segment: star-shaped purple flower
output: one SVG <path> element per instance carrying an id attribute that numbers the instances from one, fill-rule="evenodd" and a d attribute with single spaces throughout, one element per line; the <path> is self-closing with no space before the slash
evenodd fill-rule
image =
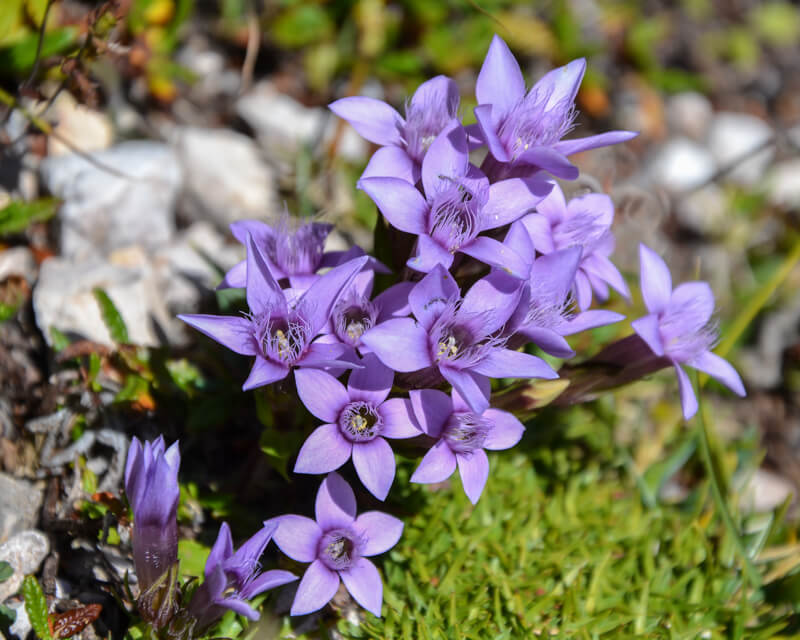
<path id="1" fill-rule="evenodd" d="M 545 254 L 571 247 L 581 247 L 582 253 L 575 279 L 576 300 L 580 309 L 585 310 L 590 306 L 593 292 L 602 300 L 607 299 L 609 286 L 629 300 L 630 294 L 624 279 L 609 257 L 614 250 L 615 242 L 611 230 L 614 214 L 614 204 L 607 195 L 594 193 L 571 199 L 567 205 L 561 188 L 556 184 L 550 194 L 537 205 L 537 213 L 524 217 L 522 221 L 529 233 L 537 252 Z"/>
<path id="2" fill-rule="evenodd" d="M 259 559 L 277 527 L 276 523 L 266 525 L 234 552 L 230 529 L 227 523 L 222 523 L 218 536 L 205 565 L 205 581 L 195 592 L 188 607 L 190 615 L 196 619 L 196 630 L 201 631 L 220 619 L 226 610 L 231 610 L 251 620 L 259 620 L 259 613 L 246 602 L 265 591 L 295 581 L 298 577 L 288 571 L 272 570 L 261 573 Z"/>
<path id="3" fill-rule="evenodd" d="M 677 374 L 684 418 L 688 420 L 697 412 L 698 404 L 690 380 L 681 365 L 686 364 L 710 375 L 742 397 L 746 394 L 741 378 L 734 368 L 725 360 L 711 352 L 718 336 L 716 325 L 712 321 L 714 306 L 714 296 L 707 282 L 689 282 L 681 284 L 673 290 L 669 270 L 665 263 L 655 252 L 644 245 L 640 245 L 640 283 L 645 304 L 650 314 L 631 322 L 633 329 L 646 343 L 656 356 L 669 358 Z"/>
<path id="4" fill-rule="evenodd" d="M 490 184 L 486 177 L 470 164 L 466 130 L 459 124 L 453 121 L 435 139 L 422 162 L 422 180 L 425 197 L 408 181 L 394 177 L 378 177 L 362 178 L 358 184 L 373 200 L 390 224 L 401 230 L 418 236 L 415 256 L 408 260 L 408 267 L 428 273 L 437 264 L 449 269 L 457 252 L 464 253 L 484 263 L 518 273 L 523 260 L 496 240 L 479 234 L 484 231 L 501 227 L 530 212 L 553 186 L 547 180 L 514 178 Z"/>
<path id="5" fill-rule="evenodd" d="M 615 131 L 579 139 L 561 140 L 573 128 L 576 115 L 574 101 L 586 68 L 585 59 L 579 59 L 547 73 L 527 92 L 519 65 L 505 42 L 495 34 L 481 69 L 476 84 L 477 105 L 475 114 L 483 137 L 489 149 L 487 160 L 493 160 L 500 170 L 491 172 L 491 177 L 498 178 L 516 174 L 513 169 L 542 169 L 557 177 L 570 180 L 578 177 L 578 170 L 566 157 L 577 152 L 623 142 L 637 136 L 635 132 Z"/>
<path id="6" fill-rule="evenodd" d="M 348 97 L 333 102 L 329 107 L 335 114 L 349 122 L 361 136 L 382 147 L 372 157 L 362 177 L 394 176 L 414 184 L 419 180 L 421 163 L 434 139 L 458 114 L 460 99 L 457 87 L 452 79 L 439 75 L 420 85 L 406 106 L 406 118 L 402 117 L 393 107 L 382 101 L 366 97 Z"/>
<path id="7" fill-rule="evenodd" d="M 482 389 L 488 378 L 558 378 L 555 372 L 542 358 L 505 348 L 505 339 L 499 336 L 500 330 L 516 308 L 518 300 L 498 292 L 484 280 L 478 281 L 461 299 L 458 288 L 452 277 L 441 265 L 437 265 L 410 291 L 409 302 L 416 320 L 409 318 L 393 318 L 374 327 L 362 335 L 362 340 L 384 364 L 399 372 L 411 372 L 432 368 L 453 386 L 475 412 L 480 414 L 488 408 L 488 401 Z"/>
<path id="8" fill-rule="evenodd" d="M 366 256 L 352 260 L 332 269 L 317 280 L 291 305 L 272 275 L 260 250 L 250 235 L 248 239 L 246 297 L 251 315 L 243 317 L 196 314 L 177 316 L 186 323 L 237 353 L 255 357 L 253 368 L 243 386 L 243 390 L 253 389 L 285 378 L 294 367 L 324 368 L 333 366 L 351 368 L 352 364 L 340 359 L 346 350 L 344 345 L 312 342 L 328 321 L 331 310 L 343 290 L 368 261 Z"/>
<path id="9" fill-rule="evenodd" d="M 410 400 L 417 419 L 424 432 L 437 440 L 436 444 L 428 451 L 411 477 L 411 482 L 422 483 L 433 483 L 445 481 L 458 468 L 466 495 L 473 504 L 477 503 L 488 477 L 489 463 L 485 450 L 503 450 L 517 445 L 524 431 L 522 423 L 508 412 L 490 408 L 480 413 L 473 412 L 455 390 L 451 396 L 437 390 L 426 389 L 410 391 Z"/>
<path id="10" fill-rule="evenodd" d="M 322 483 L 318 492 L 315 505 L 316 521 L 300 515 L 284 515 L 267 522 L 279 522 L 273 540 L 285 554 L 294 560 L 311 563 L 301 580 L 291 610 L 291 615 L 303 615 L 320 609 L 334 596 L 341 580 L 353 598 L 363 607 L 380 618 L 382 601 L 382 582 L 376 566 L 366 558 L 382 553 L 395 546 L 402 533 L 403 523 L 395 517 L 376 511 L 366 512 L 357 517 L 355 496 L 350 486 L 337 473 L 330 473 Z"/>
<path id="11" fill-rule="evenodd" d="M 295 375 L 299 397 L 311 413 L 327 423 L 317 428 L 304 443 L 299 453 L 294 469 L 296 473 L 326 473 L 339 468 L 352 456 L 356 472 L 366 488 L 380 500 L 385 500 L 395 475 L 395 461 L 393 451 L 384 438 L 411 438 L 421 433 L 415 422 L 409 401 L 403 398 L 387 399 L 392 387 L 394 373 L 372 354 L 367 354 L 362 361 L 364 367 L 351 371 L 347 388 L 327 372 L 313 369 L 299 369 Z"/>

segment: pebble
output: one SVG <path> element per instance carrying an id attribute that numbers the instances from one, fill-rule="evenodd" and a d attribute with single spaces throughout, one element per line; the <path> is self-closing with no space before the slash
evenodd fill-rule
<path id="1" fill-rule="evenodd" d="M 669 141 L 658 150 L 648 166 L 647 173 L 650 180 L 670 191 L 676 192 L 688 190 L 698 187 L 709 181 L 716 171 L 716 164 L 713 156 L 704 146 L 688 138 L 678 137 Z"/>
<path id="2" fill-rule="evenodd" d="M 39 511 L 43 498 L 43 492 L 26 481 L 15 478 L 5 473 L 0 472 L 0 543 L 5 542 L 21 531 L 32 528 L 37 524 Z"/>
<path id="3" fill-rule="evenodd" d="M 736 164 L 733 170 L 725 174 L 724 179 L 744 186 L 756 186 L 763 178 L 775 152 L 774 145 L 770 145 L 757 152 L 754 152 L 773 136 L 772 128 L 760 118 L 749 114 L 730 112 L 719 112 L 714 117 L 709 128 L 708 143 L 711 154 L 721 168 Z"/>
<path id="4" fill-rule="evenodd" d="M 24 605 L 24 601 L 20 601 L 18 602 L 11 603 L 7 606 L 15 611 L 16 616 L 15 621 L 9 628 L 10 633 L 14 635 L 21 640 L 24 640 L 32 630 L 32 625 Z"/>
<path id="5" fill-rule="evenodd" d="M 796 489 L 787 479 L 775 473 L 758 468 L 753 475 L 746 481 L 739 491 L 740 499 L 740 508 L 747 513 L 764 513 L 772 511 L 784 502 L 790 495 L 795 493 Z"/>
<path id="6" fill-rule="evenodd" d="M 675 94 L 666 101 L 666 116 L 669 127 L 672 132 L 700 141 L 704 139 L 713 115 L 713 110 L 710 102 L 707 97 L 700 93 L 692 91 Z"/>
<path id="7" fill-rule="evenodd" d="M 79 104 L 71 94 L 62 90 L 46 115 L 47 120 L 54 123 L 54 136 L 48 136 L 48 155 L 53 156 L 69 154 L 76 148 L 84 152 L 98 151 L 109 147 L 113 140 L 113 127 L 108 117 L 103 113 Z"/>
<path id="8" fill-rule="evenodd" d="M 50 551 L 50 543 L 46 535 L 35 529 L 19 532 L 0 546 L 0 560 L 9 563 L 15 571 L 10 578 L 4 582 L 0 583 L 0 602 L 17 593 L 25 576 L 36 573 L 44 559 Z"/>
<path id="9" fill-rule="evenodd" d="M 32 252 L 26 247 L 19 246 L 10 248 L 0 251 L 0 282 L 12 275 L 23 276 L 31 285 L 36 277 L 36 272 L 37 266 Z"/>
<path id="10" fill-rule="evenodd" d="M 767 183 L 767 195 L 771 204 L 789 210 L 800 210 L 800 158 L 796 158 L 776 164 L 771 171 Z"/>
<path id="11" fill-rule="evenodd" d="M 136 244 L 151 249 L 168 242 L 175 232 L 174 208 L 182 183 L 182 173 L 176 155 L 170 147 L 161 143 L 149 141 L 130 141 L 91 155 L 102 167 L 93 164 L 81 156 L 74 154 L 46 158 L 42 163 L 41 169 L 43 180 L 51 193 L 64 201 L 59 212 L 61 228 L 61 253 L 63 257 L 78 260 L 105 255 L 116 249 Z"/>
<path id="12" fill-rule="evenodd" d="M 702 235 L 711 235 L 722 234 L 725 230 L 729 221 L 728 202 L 724 190 L 714 183 L 710 183 L 697 190 L 691 192 L 676 201 L 675 208 L 678 219 L 683 226 Z"/>

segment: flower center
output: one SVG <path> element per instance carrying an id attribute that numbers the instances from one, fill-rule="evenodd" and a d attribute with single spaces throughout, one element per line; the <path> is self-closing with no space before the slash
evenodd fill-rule
<path id="1" fill-rule="evenodd" d="M 298 275 L 311 275 L 317 272 L 322 259 L 325 240 L 332 229 L 332 225 L 319 223 L 307 223 L 293 231 L 288 228 L 288 222 L 283 222 L 275 231 L 273 238 L 267 244 L 267 255 L 287 276 Z"/>
<path id="2" fill-rule="evenodd" d="M 435 195 L 429 216 L 429 233 L 438 243 L 453 253 L 459 250 L 461 246 L 474 238 L 480 230 L 480 211 L 481 205 L 480 198 L 463 184 L 455 183 L 451 187 Z"/>
<path id="3" fill-rule="evenodd" d="M 429 338 L 431 358 L 438 365 L 446 363 L 452 365 L 458 364 L 458 368 L 468 368 L 476 365 L 487 357 L 492 349 L 503 345 L 505 340 L 499 336 L 486 334 L 484 328 L 489 318 L 489 312 L 472 314 L 462 313 L 457 315 L 458 301 L 448 303 L 442 310 L 441 314 L 430 329 Z"/>
<path id="4" fill-rule="evenodd" d="M 273 320 L 267 313 L 254 321 L 256 339 L 261 344 L 263 355 L 269 359 L 291 365 L 303 354 L 311 336 L 308 325 L 302 318 L 282 319 Z"/>
<path id="5" fill-rule="evenodd" d="M 666 353 L 678 362 L 687 362 L 714 348 L 717 342 L 719 334 L 717 323 L 713 320 L 706 320 L 707 315 L 701 310 L 699 301 L 691 300 L 677 308 L 673 308 L 662 314 L 659 320 L 659 328 Z"/>
<path id="6" fill-rule="evenodd" d="M 443 431 L 443 436 L 451 450 L 457 453 L 469 453 L 482 448 L 492 427 L 492 423 L 486 419 L 472 412 L 466 413 L 456 413 L 452 414 Z"/>
<path id="7" fill-rule="evenodd" d="M 576 246 L 583 248 L 583 257 L 587 256 L 610 234 L 609 226 L 597 221 L 598 215 L 590 211 L 581 211 L 554 226 L 553 231 L 554 244 L 558 250 Z"/>
<path id="8" fill-rule="evenodd" d="M 426 100 L 409 101 L 406 106 L 406 122 L 402 132 L 405 139 L 407 154 L 420 164 L 428 149 L 438 135 L 452 119 L 456 117 L 459 106 L 459 99 L 457 95 L 451 96 L 441 93 L 437 95 L 428 95 Z"/>
<path id="9" fill-rule="evenodd" d="M 364 442 L 372 440 L 380 434 L 383 425 L 383 421 L 372 404 L 362 401 L 355 401 L 345 406 L 339 417 L 339 427 L 344 436 L 352 442 Z"/>
<path id="10" fill-rule="evenodd" d="M 552 92 L 533 88 L 506 114 L 501 123 L 498 133 L 513 161 L 530 148 L 538 146 L 551 146 L 560 140 L 573 128 L 577 113 L 571 100 L 564 99 L 554 104 L 549 104 Z"/>
<path id="11" fill-rule="evenodd" d="M 362 334 L 374 325 L 377 314 L 377 310 L 373 304 L 364 298 L 360 300 L 350 300 L 339 303 L 332 313 L 334 331 L 337 337 L 345 343 L 355 347 L 359 345 Z"/>
<path id="12" fill-rule="evenodd" d="M 338 571 L 348 569 L 360 558 L 359 549 L 363 546 L 361 540 L 349 529 L 334 529 L 324 534 L 321 538 L 318 547 L 317 555 L 328 568 Z"/>

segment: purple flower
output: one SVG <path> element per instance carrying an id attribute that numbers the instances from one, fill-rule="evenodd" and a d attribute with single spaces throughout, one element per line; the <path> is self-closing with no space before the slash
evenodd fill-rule
<path id="1" fill-rule="evenodd" d="M 689 282 L 681 284 L 673 290 L 670 273 L 664 261 L 653 251 L 644 245 L 640 245 L 641 290 L 649 314 L 632 322 L 633 329 L 646 343 L 657 357 L 665 357 L 671 361 L 677 374 L 684 417 L 688 420 L 696 413 L 698 405 L 690 380 L 681 365 L 686 364 L 710 375 L 740 396 L 746 395 L 742 381 L 735 369 L 725 360 L 711 352 L 718 336 L 716 325 L 712 321 L 714 306 L 713 294 L 707 282 Z"/>
<path id="2" fill-rule="evenodd" d="M 346 350 L 344 345 L 312 342 L 328 321 L 330 313 L 340 294 L 367 262 L 366 256 L 352 260 L 331 270 L 319 278 L 291 306 L 272 275 L 261 252 L 252 237 L 248 237 L 246 294 L 250 315 L 245 317 L 206 315 L 178 315 L 183 321 L 237 353 L 255 357 L 255 362 L 249 376 L 243 386 L 243 390 L 253 389 L 285 378 L 293 367 L 324 368 L 334 366 L 350 368 L 354 365 L 339 359 Z"/>
<path id="3" fill-rule="evenodd" d="M 486 279 L 497 291 L 497 295 L 504 293 L 510 298 L 517 295 L 516 288 L 523 286 L 517 307 L 503 330 L 504 335 L 522 336 L 553 356 L 567 358 L 575 354 L 563 337 L 589 329 L 617 322 L 625 318 L 621 314 L 604 310 L 592 310 L 574 313 L 571 292 L 581 262 L 582 250 L 579 246 L 554 251 L 529 262 L 526 270 L 523 282 L 500 271 L 493 272 Z M 535 252 L 523 219 L 512 225 L 503 243 L 519 255 L 533 256 Z M 519 339 L 513 338 L 510 343 L 517 344 Z"/>
<path id="4" fill-rule="evenodd" d="M 635 132 L 615 131 L 579 139 L 561 140 L 573 128 L 576 115 L 574 100 L 585 71 L 586 63 L 584 59 L 575 60 L 546 74 L 527 93 L 520 67 L 505 42 L 495 35 L 481 69 L 476 84 L 477 106 L 474 111 L 482 134 L 491 154 L 486 157 L 504 165 L 495 177 L 514 173 L 513 168 L 532 167 L 544 170 L 559 178 L 574 179 L 578 176 L 578 170 L 566 157 L 577 152 L 622 142 L 637 136 Z"/>
<path id="5" fill-rule="evenodd" d="M 196 620 L 197 629 L 202 630 L 215 622 L 229 609 L 251 620 L 259 620 L 259 613 L 246 602 L 265 591 L 296 580 L 297 576 L 287 571 L 275 570 L 260 572 L 259 559 L 277 527 L 275 523 L 265 526 L 234 552 L 230 529 L 227 523 L 223 523 L 205 566 L 205 581 L 195 592 L 189 605 L 189 612 Z"/>
<path id="6" fill-rule="evenodd" d="M 614 213 L 613 203 L 607 195 L 594 193 L 575 198 L 567 204 L 560 187 L 556 184 L 550 194 L 537 205 L 537 213 L 524 217 L 522 221 L 529 233 L 535 248 L 539 253 L 547 254 L 571 247 L 581 247 L 582 253 L 575 281 L 576 298 L 580 309 L 586 310 L 592 302 L 592 291 L 602 300 L 607 299 L 609 286 L 626 298 L 631 297 L 628 288 L 621 274 L 609 259 L 615 244 L 611 229 Z"/>
<path id="7" fill-rule="evenodd" d="M 488 378 L 558 378 L 556 374 L 548 364 L 538 357 L 505 348 L 505 339 L 497 335 L 516 307 L 519 300 L 498 292 L 485 280 L 477 281 L 462 300 L 453 278 L 441 265 L 437 266 L 412 289 L 408 301 L 416 318 L 393 318 L 372 328 L 362 336 L 362 340 L 382 362 L 396 371 L 405 372 L 433 369 L 452 385 L 476 413 L 483 413 L 489 405 L 482 387 L 488 384 Z"/>
<path id="8" fill-rule="evenodd" d="M 390 177 L 361 178 L 359 185 L 375 202 L 388 221 L 399 230 L 418 235 L 416 255 L 407 261 L 408 266 L 418 271 L 428 272 L 437 264 L 449 269 L 457 252 L 461 252 L 485 263 L 518 273 L 523 261 L 496 240 L 479 234 L 484 231 L 503 226 L 526 214 L 551 190 L 552 184 L 544 180 L 515 178 L 490 185 L 488 179 L 470 164 L 466 130 L 454 121 L 436 137 L 422 163 L 422 179 L 425 197 L 410 183 L 400 178 Z"/>
<path id="9" fill-rule="evenodd" d="M 366 488 L 380 500 L 384 500 L 392 484 L 395 473 L 395 459 L 391 448 L 384 438 L 408 438 L 421 434 L 415 423 L 409 400 L 400 398 L 387 399 L 393 383 L 393 373 L 372 354 L 367 354 L 363 361 L 363 368 L 351 371 L 347 388 L 329 374 L 319 370 L 307 369 L 298 370 L 295 374 L 298 394 L 311 413 L 326 423 L 315 430 L 301 447 L 294 470 L 297 473 L 327 473 L 340 467 L 352 456 L 356 472 Z"/>
<path id="10" fill-rule="evenodd" d="M 402 534 L 403 522 L 383 512 L 371 511 L 363 513 L 356 518 L 356 500 L 351 488 L 337 473 L 330 473 L 322 483 L 318 492 L 315 505 L 316 521 L 299 515 L 286 515 L 271 520 L 279 522 L 273 540 L 286 555 L 297 561 L 311 563 L 301 580 L 291 610 L 291 615 L 302 615 L 321 609 L 336 594 L 341 578 L 352 597 L 363 607 L 377 616 L 381 616 L 382 584 L 377 568 L 366 558 L 384 552 L 396 544 Z"/>
<path id="11" fill-rule="evenodd" d="M 387 103 L 367 97 L 347 97 L 334 102 L 329 106 L 333 112 L 350 123 L 363 138 L 382 146 L 373 156 L 362 177 L 383 176 L 395 176 L 414 184 L 419 180 L 421 163 L 429 147 L 442 130 L 457 116 L 459 107 L 459 96 L 457 87 L 452 79 L 439 75 L 420 85 L 406 106 L 405 119 Z"/>
<path id="12" fill-rule="evenodd" d="M 177 441 L 165 451 L 164 438 L 160 436 L 155 441 L 142 443 L 134 436 L 129 449 L 125 471 L 125 492 L 133 511 L 134 521 L 132 540 L 135 567 L 140 593 L 137 604 L 142 617 L 157 629 L 164 627 L 177 611 L 177 552 L 178 546 L 177 511 L 179 492 L 177 475 L 180 464 L 180 454 Z"/>
<path id="13" fill-rule="evenodd" d="M 287 278 L 293 288 L 304 290 L 319 278 L 317 271 L 323 268 L 337 266 L 365 254 L 358 246 L 346 251 L 323 252 L 325 241 L 333 226 L 326 223 L 309 222 L 292 229 L 288 213 L 282 216 L 278 224 L 274 227 L 258 220 L 239 220 L 230 225 L 231 232 L 238 241 L 248 247 L 248 233 L 261 251 L 264 261 L 273 277 L 276 281 Z M 219 288 L 246 287 L 247 260 L 243 260 L 228 271 Z M 383 266 L 373 260 L 376 265 Z"/>
<path id="14" fill-rule="evenodd" d="M 508 412 L 489 408 L 480 413 L 473 412 L 456 391 L 451 397 L 437 389 L 412 390 L 409 395 L 417 420 L 426 434 L 437 440 L 436 444 L 428 451 L 411 477 L 411 482 L 422 483 L 433 483 L 445 481 L 458 467 L 465 493 L 472 503 L 476 504 L 488 479 L 489 463 L 484 449 L 501 450 L 510 448 L 519 442 L 524 430 L 522 423 Z"/>

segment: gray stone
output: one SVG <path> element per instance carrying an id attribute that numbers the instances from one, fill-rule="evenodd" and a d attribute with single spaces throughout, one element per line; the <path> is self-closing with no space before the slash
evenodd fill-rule
<path id="1" fill-rule="evenodd" d="M 110 120 L 104 113 L 79 104 L 71 94 L 62 91 L 58 96 L 46 115 L 46 119 L 54 124 L 54 136 L 48 136 L 48 156 L 71 154 L 75 148 L 85 152 L 98 151 L 109 147 L 113 140 L 113 130 Z"/>
<path id="2" fill-rule="evenodd" d="M 778 311 L 768 313 L 761 324 L 756 345 L 742 349 L 739 358 L 739 362 L 743 376 L 747 382 L 748 386 L 760 389 L 769 389 L 777 387 L 781 382 L 783 374 L 782 370 L 783 354 L 788 347 L 800 340 L 800 295 L 796 295 L 793 300 Z"/>
<path id="3" fill-rule="evenodd" d="M 26 247 L 13 247 L 0 251 L 0 281 L 12 275 L 23 276 L 29 283 L 33 283 L 36 277 L 36 263 L 32 252 Z"/>
<path id="4" fill-rule="evenodd" d="M 14 570 L 12 576 L 4 582 L 0 583 L 0 602 L 17 593 L 25 576 L 36 573 L 50 550 L 49 538 L 38 530 L 29 530 L 18 533 L 0 546 L 0 561 L 4 561 L 10 564 Z"/>
<path id="5" fill-rule="evenodd" d="M 37 523 L 39 510 L 42 504 L 43 494 L 42 490 L 35 487 L 28 482 L 0 472 L 0 543 L 4 542 L 16 534 L 24 530 L 33 528 Z"/>
<path id="6" fill-rule="evenodd" d="M 796 492 L 796 488 L 787 479 L 772 472 L 761 469 L 757 469 L 743 484 L 739 489 L 740 501 L 740 506 L 745 513 L 764 513 L 772 511 L 785 501 L 787 497 Z"/>
<path id="7" fill-rule="evenodd" d="M 99 166 L 76 154 L 52 157 L 43 160 L 41 170 L 44 181 L 50 191 L 64 201 L 59 214 L 61 225 L 61 252 L 64 257 L 78 259 L 107 254 L 115 249 L 136 244 L 152 249 L 170 240 L 175 231 L 174 207 L 182 182 L 182 175 L 176 155 L 167 145 L 150 141 L 130 141 L 91 155 Z"/>
<path id="8" fill-rule="evenodd" d="M 21 640 L 23 640 L 32 632 L 32 625 L 24 605 L 24 601 L 10 603 L 8 606 L 15 611 L 16 616 L 14 624 L 9 627 L 9 632 Z"/>
<path id="9" fill-rule="evenodd" d="M 676 192 L 696 188 L 710 180 L 716 171 L 716 165 L 713 157 L 709 151 L 701 145 L 687 138 L 674 138 L 661 147 L 649 164 L 647 171 L 650 180 L 670 191 Z"/>
<path id="10" fill-rule="evenodd" d="M 319 107 L 306 107 L 287 95 L 283 94 L 270 82 L 262 80 L 236 102 L 237 113 L 257 132 L 262 143 L 267 149 L 280 152 L 295 154 L 305 145 L 327 144 L 333 139 L 337 125 L 337 118 L 327 109 Z M 365 159 L 369 144 L 364 140 L 348 125 L 339 141 L 338 153 L 349 160 L 360 161 Z"/>
<path id="11" fill-rule="evenodd" d="M 800 158 L 795 158 L 775 165 L 770 173 L 767 183 L 768 187 L 767 195 L 770 202 L 774 205 L 792 210 L 800 210 Z"/>
<path id="12" fill-rule="evenodd" d="M 743 113 L 721 112 L 714 116 L 709 131 L 708 141 L 711 153 L 721 169 L 735 164 L 735 169 L 725 174 L 724 179 L 745 186 L 755 186 L 762 180 L 775 152 L 774 145 L 769 145 L 756 151 L 773 136 L 773 131 L 767 123 L 755 116 Z"/>
<path id="13" fill-rule="evenodd" d="M 113 252 L 107 261 L 95 258 L 76 264 L 62 258 L 50 258 L 41 265 L 38 285 L 34 288 L 33 303 L 36 321 L 48 344 L 52 344 L 50 331 L 53 326 L 63 333 L 75 335 L 111 346 L 113 342 L 93 293 L 94 288 L 102 288 L 112 300 L 125 321 L 131 343 L 149 346 L 160 345 L 159 330 L 167 333 L 172 321 L 164 303 L 162 292 L 150 264 L 150 258 L 138 247 Z"/>
<path id="14" fill-rule="evenodd" d="M 701 188 L 688 194 L 677 201 L 675 209 L 679 220 L 683 226 L 700 234 L 711 235 L 723 232 L 726 228 L 730 219 L 727 209 L 727 199 L 724 191 L 717 184 L 709 183 Z"/>
<path id="15" fill-rule="evenodd" d="M 196 219 L 207 219 L 222 227 L 227 227 L 232 222 L 243 218 L 262 217 L 275 210 L 277 201 L 274 173 L 261 156 L 259 148 L 253 140 L 239 133 L 225 129 L 207 129 L 195 127 L 182 127 L 172 131 L 171 138 L 185 177 L 185 183 L 181 210 L 188 217 Z"/>
<path id="16" fill-rule="evenodd" d="M 710 101 L 703 95 L 697 92 L 689 91 L 676 94 L 668 99 L 666 105 L 666 115 L 669 126 L 672 132 L 689 137 L 698 141 L 705 138 L 713 113 Z"/>

